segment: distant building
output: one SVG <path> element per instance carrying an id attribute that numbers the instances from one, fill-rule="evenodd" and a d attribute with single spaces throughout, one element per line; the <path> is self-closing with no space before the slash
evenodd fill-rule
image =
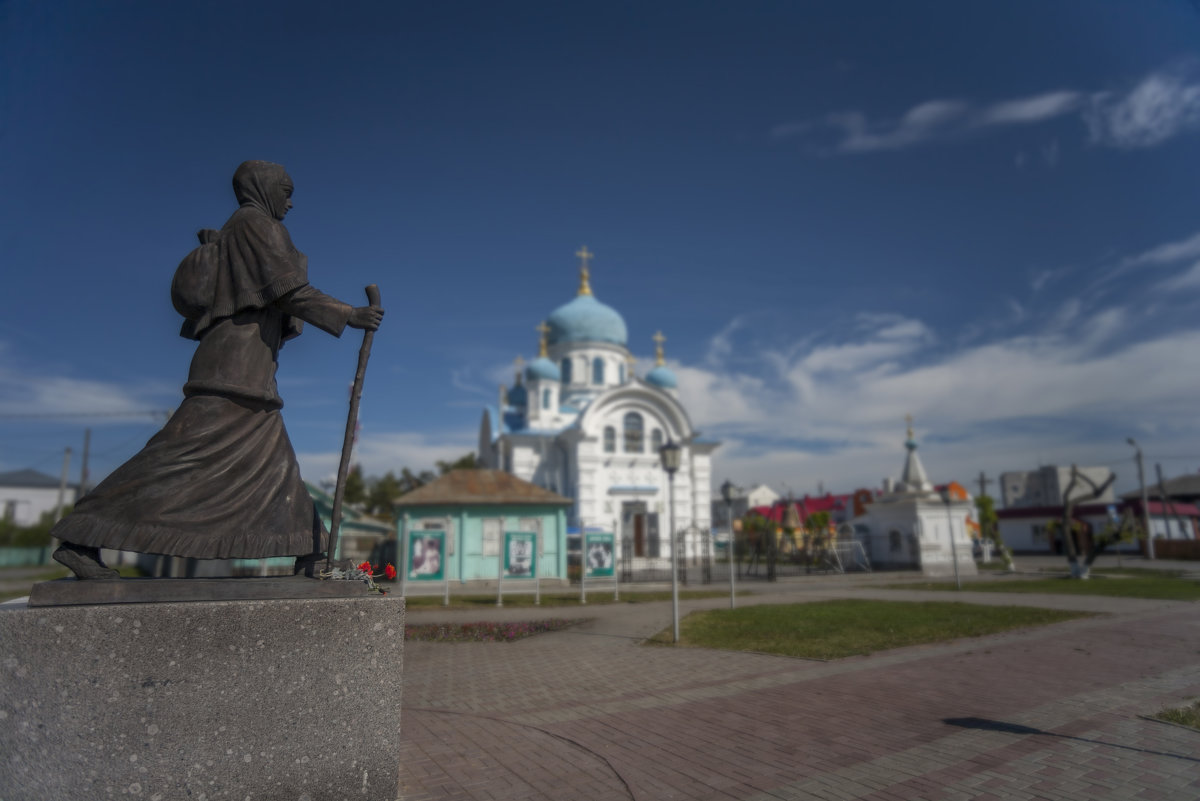
<path id="1" fill-rule="evenodd" d="M 780 498 L 779 494 L 766 484 L 759 484 L 748 491 L 737 494 L 730 505 L 730 510 L 734 519 L 741 519 L 747 514 L 749 510 L 758 507 L 769 507 L 775 504 Z M 712 525 L 715 531 L 728 533 L 729 527 L 726 504 L 724 500 L 720 495 L 720 488 L 717 487 L 717 496 L 712 502 Z"/>
<path id="2" fill-rule="evenodd" d="M 1006 546 L 1019 553 L 1064 553 L 1065 544 L 1060 536 L 1050 536 L 1049 522 L 1061 520 L 1062 505 L 1039 506 L 997 510 L 999 530 Z M 1194 504 L 1162 502 L 1151 499 L 1148 506 L 1151 533 L 1157 544 L 1164 540 L 1175 541 L 1196 540 L 1200 510 Z M 1073 518 L 1082 524 L 1084 541 L 1088 541 L 1127 514 L 1140 525 L 1142 518 L 1140 498 L 1113 503 L 1091 502 L 1077 505 L 1073 510 Z M 1114 551 L 1137 552 L 1143 546 L 1137 540 L 1110 547 Z"/>
<path id="3" fill-rule="evenodd" d="M 0 517 L 7 522 L 26 527 L 37 524 L 44 513 L 58 509 L 60 480 L 32 469 L 0 473 Z M 77 485 L 68 483 L 62 500 L 63 506 L 74 504 L 77 494 Z"/>
<path id="4" fill-rule="evenodd" d="M 1191 473 L 1164 480 L 1163 485 L 1166 495 L 1166 499 L 1176 501 L 1193 504 L 1200 504 L 1200 473 Z M 1157 482 L 1146 483 L 1146 490 L 1148 499 L 1162 499 L 1162 493 Z M 1141 498 L 1141 488 L 1122 494 L 1122 499 L 1136 500 Z"/>
<path id="5" fill-rule="evenodd" d="M 1045 466 L 1033 471 L 1015 471 L 1002 473 L 1000 477 L 1001 493 L 1004 509 L 1051 506 L 1062 506 L 1065 500 L 1064 494 L 1071 480 L 1071 467 Z M 1084 467 L 1077 470 L 1100 486 L 1114 474 L 1108 467 Z M 1111 503 L 1115 498 L 1111 483 L 1099 498 L 1088 500 L 1094 503 Z M 1078 481 L 1072 495 L 1076 498 L 1088 495 L 1092 490 L 1086 482 Z"/>

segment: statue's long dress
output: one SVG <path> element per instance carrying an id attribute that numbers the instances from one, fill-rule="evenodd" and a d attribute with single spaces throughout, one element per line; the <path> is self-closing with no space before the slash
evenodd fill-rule
<path id="1" fill-rule="evenodd" d="M 55 527 L 52 536 L 80 545 L 199 558 L 248 558 L 308 554 L 324 551 L 328 537 L 306 490 L 279 410 L 282 405 L 275 382 L 276 358 L 286 331 L 298 328 L 289 317 L 297 317 L 338 336 L 348 321 L 350 307 L 305 285 L 261 308 L 243 311 L 214 323 L 203 335 L 193 359 L 181 406 L 144 448 L 77 503 L 75 510 Z"/>

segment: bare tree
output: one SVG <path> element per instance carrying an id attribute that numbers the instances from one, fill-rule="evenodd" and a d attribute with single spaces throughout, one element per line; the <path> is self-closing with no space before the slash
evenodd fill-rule
<path id="1" fill-rule="evenodd" d="M 1092 537 L 1086 545 L 1087 554 L 1081 554 L 1075 541 L 1074 510 L 1077 503 L 1082 503 L 1100 498 L 1115 480 L 1115 475 L 1110 473 L 1108 479 L 1101 484 L 1097 484 L 1093 479 L 1078 470 L 1077 465 L 1071 464 L 1071 478 L 1064 493 L 1063 513 L 1058 528 L 1063 539 L 1072 578 L 1087 579 L 1091 565 L 1099 554 L 1114 540 L 1107 536 Z M 1087 484 L 1091 491 L 1087 494 L 1075 495 L 1074 489 L 1081 481 Z M 1119 531 L 1124 533 L 1125 527 L 1124 523 Z"/>

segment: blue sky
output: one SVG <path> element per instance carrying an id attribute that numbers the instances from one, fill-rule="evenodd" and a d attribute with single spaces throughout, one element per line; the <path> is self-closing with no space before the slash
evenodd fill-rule
<path id="1" fill-rule="evenodd" d="M 714 476 L 804 493 L 872 485 L 900 470 L 905 414 L 912 413 L 927 469 L 936 482 L 1070 461 L 1113 466 L 1121 490 L 1136 485 L 1129 435 L 1171 476 L 1200 468 L 1196 389 L 1200 372 L 1200 10 L 1184 0 L 663 3 L 40 3 L 12 0 L 1 5 L 3 88 L 0 100 L 0 470 L 32 467 L 54 474 L 92 428 L 92 476 L 102 476 L 138 449 L 161 421 L 115 414 L 176 407 L 192 350 L 168 301 L 171 275 L 201 227 L 219 227 L 235 207 L 228 181 L 239 161 L 255 157 L 284 163 L 297 184 L 288 226 L 318 288 L 358 304 L 367 283 L 379 283 L 387 311 L 367 375 L 358 458 L 368 473 L 423 467 L 473 450 L 482 404 L 493 402 L 515 356 L 536 354 L 535 326 L 577 289 L 576 249 L 590 246 L 596 296 L 622 313 L 645 370 L 660 328 L 686 404 L 706 436 L 722 440 Z M 334 473 L 360 334 L 334 339 L 312 329 L 280 353 L 285 420 L 308 479 Z"/>

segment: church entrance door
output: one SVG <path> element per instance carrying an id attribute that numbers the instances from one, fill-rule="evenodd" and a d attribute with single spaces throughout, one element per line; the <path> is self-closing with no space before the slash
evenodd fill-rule
<path id="1" fill-rule="evenodd" d="M 627 501 L 622 503 L 622 519 L 624 532 L 632 532 L 632 549 L 634 557 L 645 557 L 647 549 L 647 506 L 645 502 L 635 501 Z"/>

